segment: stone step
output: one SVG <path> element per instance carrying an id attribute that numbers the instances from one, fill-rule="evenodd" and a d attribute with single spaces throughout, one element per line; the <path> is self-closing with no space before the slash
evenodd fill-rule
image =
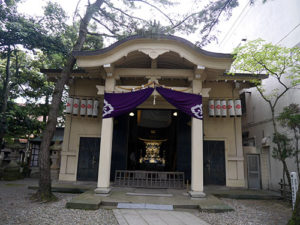
<path id="1" fill-rule="evenodd" d="M 210 198 L 205 200 L 206 201 L 200 201 L 199 204 L 199 210 L 203 212 L 219 213 L 224 212 L 234 211 L 234 209 L 227 205 L 221 200 L 213 196 L 210 196 Z"/>
<path id="2" fill-rule="evenodd" d="M 127 192 L 126 195 L 133 196 L 146 196 L 161 197 L 173 197 L 173 194 L 156 193 L 139 193 L 131 192 Z"/>
<path id="3" fill-rule="evenodd" d="M 118 203 L 117 208 L 120 209 L 144 209 L 161 210 L 173 210 L 173 206 L 171 205 L 152 204 L 142 203 Z"/>
<path id="4" fill-rule="evenodd" d="M 91 190 L 77 196 L 71 199 L 72 200 L 66 203 L 66 208 L 75 209 L 94 210 L 100 209 L 101 199 L 100 197 L 95 195 L 93 190 Z"/>

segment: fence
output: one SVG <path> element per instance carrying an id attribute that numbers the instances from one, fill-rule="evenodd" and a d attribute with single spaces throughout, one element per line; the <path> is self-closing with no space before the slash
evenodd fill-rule
<path id="1" fill-rule="evenodd" d="M 280 187 L 280 193 L 282 198 L 289 201 L 292 201 L 292 193 L 288 184 L 282 181 L 284 180 L 282 178 L 279 183 Z"/>
<path id="2" fill-rule="evenodd" d="M 121 170 L 117 170 L 116 169 L 115 174 L 114 186 L 129 187 L 155 188 L 170 188 L 179 189 L 184 188 L 184 172 L 169 172 L 147 171 L 137 171 Z"/>

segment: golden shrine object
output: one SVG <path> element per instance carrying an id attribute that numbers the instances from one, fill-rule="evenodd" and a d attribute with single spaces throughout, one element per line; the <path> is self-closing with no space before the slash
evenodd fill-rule
<path id="1" fill-rule="evenodd" d="M 141 140 L 145 143 L 146 147 L 146 153 L 144 157 L 141 156 L 139 160 L 139 163 L 146 163 L 161 164 L 165 165 L 165 159 L 164 157 L 160 157 L 160 146 L 163 142 L 167 141 L 167 139 L 161 140 L 152 140 L 139 138 L 139 140 Z"/>

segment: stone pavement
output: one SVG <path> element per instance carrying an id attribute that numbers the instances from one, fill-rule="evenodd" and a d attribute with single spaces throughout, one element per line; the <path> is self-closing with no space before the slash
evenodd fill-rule
<path id="1" fill-rule="evenodd" d="M 143 210 L 123 209 L 114 209 L 113 212 L 120 225 L 210 225 L 198 217 L 188 212 L 171 211 L 155 210 Z"/>
<path id="2" fill-rule="evenodd" d="M 234 210 L 230 206 L 226 205 L 223 201 L 217 198 L 212 195 L 207 195 L 205 198 L 193 199 L 184 190 L 166 189 L 155 189 L 157 190 L 149 189 L 121 188 L 113 188 L 109 196 L 103 196 L 95 194 L 93 190 L 91 190 L 76 196 L 70 201 L 66 205 L 67 208 L 76 209 L 84 209 L 95 210 L 101 207 L 112 209 L 116 208 L 120 203 L 124 203 L 138 205 L 155 206 L 168 205 L 172 207 L 172 209 L 196 209 L 201 211 L 210 212 L 226 212 Z M 144 207 L 134 207 L 136 209 L 140 209 Z"/>

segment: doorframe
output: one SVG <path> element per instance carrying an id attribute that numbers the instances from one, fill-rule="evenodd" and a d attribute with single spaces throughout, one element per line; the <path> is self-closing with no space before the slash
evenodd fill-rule
<path id="1" fill-rule="evenodd" d="M 228 155 L 227 157 L 228 149 L 228 138 L 224 137 L 205 137 L 204 135 L 203 139 L 203 143 L 205 141 L 224 141 L 224 146 L 225 162 L 225 186 L 227 186 L 228 182 Z M 204 153 L 204 148 L 203 151 Z M 204 158 L 203 159 L 204 161 Z"/>
<path id="2" fill-rule="evenodd" d="M 100 135 L 90 134 L 76 134 L 77 141 L 76 144 L 76 150 L 77 148 L 76 155 L 76 165 L 74 174 L 77 182 L 77 174 L 78 166 L 79 156 L 80 140 L 81 137 L 86 138 L 100 138 L 100 143 L 101 145 L 101 135 L 99 136 Z M 99 159 L 100 157 L 100 145 L 99 146 Z"/>
<path id="3" fill-rule="evenodd" d="M 261 171 L 262 173 L 261 168 L 261 157 L 260 157 L 261 155 L 257 153 L 247 153 L 246 156 L 246 163 L 247 167 L 246 165 L 247 182 L 247 188 L 250 189 L 257 190 L 261 190 L 262 188 L 262 184 Z M 260 187 L 259 189 L 249 188 L 249 178 L 248 180 L 249 171 L 248 156 L 250 155 L 254 155 L 258 156 L 259 163 L 258 161 L 259 171 L 258 169 L 259 173 L 259 183 Z"/>

